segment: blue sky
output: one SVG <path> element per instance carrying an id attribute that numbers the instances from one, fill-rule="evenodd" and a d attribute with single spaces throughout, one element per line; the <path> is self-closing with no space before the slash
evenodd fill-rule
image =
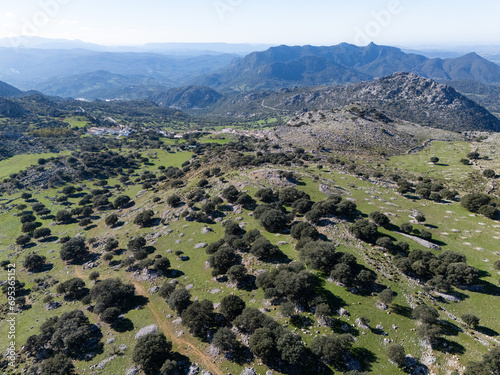
<path id="1" fill-rule="evenodd" d="M 19 35 L 30 35 L 52 38 L 76 39 L 105 45 L 136 45 L 151 42 L 208 42 L 330 45 L 342 42 L 365 44 L 371 41 L 380 44 L 404 45 L 408 46 L 423 45 L 500 44 L 500 1 L 426 0 L 310 0 L 306 1 L 290 0 L 66 0 L 24 0 L 4 1 L 0 4 L 0 38 Z"/>

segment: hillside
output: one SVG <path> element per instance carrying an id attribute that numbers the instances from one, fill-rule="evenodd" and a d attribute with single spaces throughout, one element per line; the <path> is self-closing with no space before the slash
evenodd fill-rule
<path id="1" fill-rule="evenodd" d="M 454 131 L 466 131 L 479 130 L 500 131 L 500 120 L 490 113 L 484 108 L 459 93 L 453 88 L 426 78 L 419 77 L 411 73 L 397 73 L 371 82 L 365 82 L 343 87 L 322 88 L 284 89 L 277 92 L 253 92 L 230 97 L 212 109 L 213 114 L 239 117 L 258 116 L 265 114 L 293 115 L 297 111 L 305 109 L 326 110 L 345 106 L 354 102 L 378 109 L 391 117 L 412 122 L 422 125 Z"/>
<path id="2" fill-rule="evenodd" d="M 273 89 L 298 86 L 347 84 L 361 81 L 365 81 L 399 72 L 411 72 L 424 77 L 442 81 L 457 80 L 469 80 L 490 84 L 500 84 L 500 67 L 474 53 L 451 59 L 428 58 L 421 55 L 402 52 L 399 48 L 371 44 L 365 47 L 359 47 L 345 43 L 329 47 L 297 46 L 284 46 L 274 47 L 262 52 L 255 52 L 243 58 L 236 59 L 229 66 L 211 74 L 195 79 L 195 83 L 212 87 L 217 90 L 230 91 Z"/>
<path id="3" fill-rule="evenodd" d="M 210 107 L 216 104 L 223 96 L 214 90 L 207 87 L 195 86 L 187 86 L 189 87 L 176 88 L 170 89 L 170 90 L 151 95 L 150 98 L 153 102 L 161 106 L 182 109 L 198 109 Z"/>
<path id="4" fill-rule="evenodd" d="M 421 152 L 388 158 L 367 153 L 351 158 L 342 151 L 343 136 L 353 130 L 362 132 L 370 121 L 404 142 L 403 124 L 395 124 L 374 109 L 353 107 L 324 116 L 314 112 L 308 124 L 290 128 L 296 132 L 359 113 L 343 134 L 337 126 L 321 136 L 341 147 L 321 150 L 313 143 L 292 143 L 283 130 L 264 132 L 272 138 L 219 139 L 221 134 L 190 133 L 186 140 L 163 139 L 154 141 L 146 131 L 127 139 L 95 137 L 91 149 L 86 138 L 74 138 L 85 149 L 71 153 L 23 155 L 0 163 L 2 173 L 0 218 L 1 226 L 0 258 L 6 271 L 16 268 L 17 360 L 12 371 L 36 374 L 39 368 L 75 366 L 75 373 L 106 374 L 156 374 L 162 366 L 178 373 L 241 374 L 339 375 L 353 371 L 378 374 L 464 373 L 466 368 L 488 371 L 490 363 L 480 359 L 489 352 L 494 356 L 500 328 L 496 313 L 498 302 L 498 221 L 468 211 L 457 199 L 489 186 L 496 178 L 476 178 L 474 186 L 467 181 L 485 166 L 499 168 L 497 137 L 489 139 L 490 150 L 467 166 L 458 161 L 479 145 L 460 141 L 433 143 Z M 2 318 L 8 312 L 6 289 L 0 298 Z M 0 325 L 0 336 L 8 333 L 9 325 Z M 10 374 L 7 360 L 1 360 L 2 370 Z M 8 343 L 0 340 L 0 351 L 5 352 Z M 441 161 L 429 164 L 430 154 Z M 432 189 L 432 199 L 423 190 Z"/>
<path id="5" fill-rule="evenodd" d="M 0 82 L 0 97 L 7 98 L 17 97 L 21 95 L 22 95 L 22 91 L 4 82 Z"/>

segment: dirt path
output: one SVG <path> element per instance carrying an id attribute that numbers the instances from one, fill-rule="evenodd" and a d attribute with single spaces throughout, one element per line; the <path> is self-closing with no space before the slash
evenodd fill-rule
<path id="1" fill-rule="evenodd" d="M 213 375 L 225 375 L 213 362 L 213 359 L 205 353 L 200 350 L 194 345 L 187 341 L 177 336 L 175 331 L 172 330 L 166 323 L 164 318 L 157 311 L 162 309 L 160 306 L 156 306 L 150 298 L 149 300 L 149 295 L 145 287 L 139 282 L 132 280 L 130 280 L 135 287 L 137 294 L 148 298 L 149 302 L 146 306 L 153 315 L 158 325 L 169 340 L 176 344 L 178 351 L 183 355 L 190 357 L 194 354 L 199 363 L 204 365 Z M 85 280 L 89 278 L 84 274 L 81 266 L 75 266 L 75 276 Z"/>
<path id="2" fill-rule="evenodd" d="M 212 361 L 211 357 L 199 350 L 196 346 L 181 338 L 176 336 L 176 333 L 166 324 L 164 318 L 158 312 L 154 303 L 150 300 L 146 307 L 151 311 L 158 325 L 169 340 L 176 344 L 180 353 L 188 357 L 194 353 L 199 361 L 214 375 L 225 375 Z M 136 289 L 137 293 L 148 298 L 148 294 L 143 285 L 138 282 L 131 280 Z M 182 350 L 182 352 L 180 348 L 186 348 Z"/>

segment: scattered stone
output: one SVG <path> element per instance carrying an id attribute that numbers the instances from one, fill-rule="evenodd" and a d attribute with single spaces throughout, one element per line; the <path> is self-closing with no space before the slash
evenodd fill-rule
<path id="1" fill-rule="evenodd" d="M 195 286 L 192 284 L 190 284 L 186 286 L 185 289 L 188 290 L 189 290 Z"/>
<path id="2" fill-rule="evenodd" d="M 123 352 L 124 351 L 127 349 L 127 345 L 123 344 L 122 344 L 119 346 L 119 350 Z"/>
<path id="3" fill-rule="evenodd" d="M 107 363 L 111 361 L 117 357 L 118 356 L 114 355 L 112 356 L 107 358 L 100 362 L 96 367 L 100 370 L 104 369 Z"/>
<path id="4" fill-rule="evenodd" d="M 115 338 L 109 338 L 106 342 L 107 344 L 111 344 L 115 342 Z"/>
<path id="5" fill-rule="evenodd" d="M 252 368 L 246 368 L 242 371 L 241 375 L 257 375 L 256 371 Z"/>
<path id="6" fill-rule="evenodd" d="M 206 243 L 199 243 L 195 245 L 195 249 L 199 249 L 207 247 L 209 245 Z"/>
<path id="7" fill-rule="evenodd" d="M 342 316 L 343 317 L 348 317 L 350 316 L 350 312 L 347 310 L 343 308 L 340 308 L 338 311 L 338 315 Z"/>
<path id="8" fill-rule="evenodd" d="M 151 288 L 148 291 L 148 292 L 150 295 L 154 294 L 158 292 L 159 288 L 158 286 L 155 286 Z"/>
<path id="9" fill-rule="evenodd" d="M 125 372 L 125 375 L 135 375 L 139 374 L 139 369 L 135 367 L 130 367 L 132 368 L 128 368 Z"/>
<path id="10" fill-rule="evenodd" d="M 221 290 L 216 288 L 213 289 L 209 292 L 212 294 L 216 294 L 221 292 Z"/>
<path id="11" fill-rule="evenodd" d="M 201 233 L 204 234 L 208 234 L 214 230 L 210 229 L 212 228 L 206 227 L 202 229 Z"/>
<path id="12" fill-rule="evenodd" d="M 278 241 L 277 244 L 279 246 L 287 245 L 287 242 L 285 241 Z"/>
<path id="13" fill-rule="evenodd" d="M 50 303 L 45 305 L 44 308 L 48 311 L 56 309 L 62 306 L 63 305 L 59 302 L 52 302 Z"/>
<path id="14" fill-rule="evenodd" d="M 139 338 L 152 333 L 156 333 L 158 331 L 158 327 L 155 325 L 151 325 L 143 328 L 138 331 L 135 336 L 136 339 L 140 339 Z"/>
<path id="15" fill-rule="evenodd" d="M 392 329 L 397 330 L 398 328 L 394 323 L 392 326 Z"/>
<path id="16" fill-rule="evenodd" d="M 180 244 L 181 242 L 181 240 L 176 240 L 175 242 L 176 244 Z"/>
<path id="17" fill-rule="evenodd" d="M 173 324 L 181 324 L 182 322 L 182 318 L 180 317 L 172 321 Z"/>
<path id="18" fill-rule="evenodd" d="M 178 332 L 177 332 L 176 336 L 179 337 L 183 335 L 184 333 L 184 331 L 182 330 Z"/>
<path id="19" fill-rule="evenodd" d="M 195 375 L 199 373 L 200 371 L 200 370 L 199 366 L 195 363 L 193 363 L 189 368 L 187 375 Z"/>

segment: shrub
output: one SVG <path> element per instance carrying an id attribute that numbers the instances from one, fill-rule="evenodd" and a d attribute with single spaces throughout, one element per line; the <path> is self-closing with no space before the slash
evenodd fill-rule
<path id="1" fill-rule="evenodd" d="M 81 237 L 74 237 L 62 245 L 60 253 L 61 260 L 66 261 L 82 261 L 86 257 L 88 253 L 85 241 L 85 239 Z"/>
<path id="2" fill-rule="evenodd" d="M 478 213 L 482 215 L 491 219 L 495 219 L 498 213 L 498 211 L 496 207 L 489 205 L 484 205 L 479 208 Z"/>
<path id="3" fill-rule="evenodd" d="M 281 231 L 286 228 L 288 220 L 285 214 L 280 210 L 275 209 L 271 209 L 264 212 L 260 217 L 260 224 L 268 231 L 272 233 L 276 233 Z"/>
<path id="4" fill-rule="evenodd" d="M 463 314 L 461 317 L 461 318 L 468 327 L 474 328 L 478 326 L 479 324 L 480 319 L 476 316 L 472 314 Z"/>
<path id="5" fill-rule="evenodd" d="M 41 256 L 37 254 L 28 254 L 25 258 L 23 265 L 26 268 L 31 272 L 37 272 L 43 270 L 43 269 L 45 265 L 46 258 L 45 256 Z"/>
<path id="6" fill-rule="evenodd" d="M 408 234 L 411 234 L 413 231 L 413 226 L 409 223 L 402 223 L 400 227 L 401 232 Z"/>
<path id="7" fill-rule="evenodd" d="M 369 217 L 379 226 L 383 227 L 387 226 L 390 222 L 389 218 L 384 214 L 380 212 L 376 211 L 371 213 L 370 213 Z"/>
<path id="8" fill-rule="evenodd" d="M 392 362 L 401 367 L 405 366 L 406 358 L 406 354 L 403 346 L 398 344 L 393 344 L 388 347 L 387 350 L 388 359 Z"/>
<path id="9" fill-rule="evenodd" d="M 181 199 L 175 194 L 173 194 L 168 197 L 166 201 L 169 206 L 174 207 L 175 207 L 181 203 Z"/>
<path id="10" fill-rule="evenodd" d="M 180 315 L 181 315 L 184 310 L 188 308 L 191 303 L 191 294 L 185 289 L 175 289 L 171 294 L 167 301 L 170 308 L 175 311 Z"/>
<path id="11" fill-rule="evenodd" d="M 360 239 L 364 241 L 372 243 L 375 242 L 378 235 L 377 226 L 369 221 L 365 219 L 359 219 L 352 225 L 350 229 L 353 234 Z"/>
<path id="12" fill-rule="evenodd" d="M 116 198 L 113 204 L 113 207 L 116 209 L 125 207 L 130 203 L 131 199 L 129 196 L 125 195 L 121 195 Z"/>
<path id="13" fill-rule="evenodd" d="M 491 200 L 491 199 L 488 195 L 480 193 L 471 193 L 473 194 L 468 194 L 464 196 L 461 200 L 461 205 L 469 211 L 472 212 L 478 212 L 481 207 L 489 204 Z"/>
<path id="14" fill-rule="evenodd" d="M 110 307 L 116 307 L 120 309 L 124 308 L 127 302 L 135 296 L 135 287 L 131 284 L 123 284 L 120 279 L 105 279 L 94 285 L 90 291 L 90 296 L 95 303 L 94 312 L 98 314 L 102 313 L 105 310 Z"/>
<path id="15" fill-rule="evenodd" d="M 21 245 L 19 246 L 24 246 L 31 242 L 31 237 L 28 235 L 21 235 L 16 238 L 16 244 Z"/>
<path id="16" fill-rule="evenodd" d="M 230 186 L 223 190 L 223 191 L 221 194 L 221 196 L 229 202 L 233 203 L 237 200 L 239 192 L 235 186 L 234 185 L 230 185 Z"/>
<path id="17" fill-rule="evenodd" d="M 113 227 L 118 221 L 119 220 L 117 215 L 115 214 L 110 214 L 112 215 L 108 215 L 105 219 L 105 224 L 108 226 Z"/>
<path id="18" fill-rule="evenodd" d="M 74 375 L 74 366 L 71 360 L 62 354 L 56 354 L 55 356 L 46 360 L 42 363 L 41 370 L 41 375 Z M 39 163 L 41 159 L 40 158 Z"/>
<path id="19" fill-rule="evenodd" d="M 320 270 L 326 273 L 331 271 L 331 270 L 335 264 L 335 249 L 334 245 L 328 242 L 322 241 L 313 241 L 306 244 L 302 250 L 300 256 L 302 261 L 309 267 L 315 270 Z"/>
<path id="20" fill-rule="evenodd" d="M 236 336 L 229 327 L 222 327 L 215 333 L 213 337 L 212 344 L 217 348 L 224 351 L 228 351 L 234 349 L 237 343 Z"/>
<path id="21" fill-rule="evenodd" d="M 430 161 L 434 164 L 438 163 L 440 159 L 437 157 L 434 156 L 430 158 Z"/>
<path id="22" fill-rule="evenodd" d="M 222 315 L 229 321 L 231 322 L 238 316 L 242 313 L 245 308 L 245 303 L 239 296 L 233 295 L 228 295 L 221 300 L 220 310 Z"/>
<path id="23" fill-rule="evenodd" d="M 380 301 L 383 303 L 388 305 L 391 304 L 395 297 L 395 293 L 389 288 L 387 288 L 380 292 L 378 296 Z"/>
<path id="24" fill-rule="evenodd" d="M 39 228 L 35 230 L 33 234 L 33 238 L 37 239 L 42 238 L 46 238 L 50 236 L 52 234 L 50 229 L 48 228 Z"/>
<path id="25" fill-rule="evenodd" d="M 134 362 L 140 365 L 146 374 L 157 374 L 163 365 L 170 357 L 172 347 L 172 343 L 168 341 L 163 333 L 152 333 L 141 337 L 138 340 L 133 352 L 132 358 Z"/>
<path id="26" fill-rule="evenodd" d="M 142 227 L 145 227 L 151 224 L 154 214 L 153 210 L 145 210 L 137 214 L 137 215 L 134 220 L 134 224 L 136 224 Z"/>
<path id="27" fill-rule="evenodd" d="M 103 312 L 100 317 L 101 320 L 106 323 L 111 324 L 117 321 L 121 313 L 120 309 L 116 307 L 110 307 L 103 311 Z"/>
<path id="28" fill-rule="evenodd" d="M 483 171 L 483 176 L 487 178 L 495 178 L 496 174 L 497 173 L 493 170 L 491 169 L 487 169 Z"/>
<path id="29" fill-rule="evenodd" d="M 311 344 L 311 351 L 316 355 L 327 363 L 332 364 L 341 364 L 345 356 L 350 353 L 352 346 L 354 342 L 354 338 L 349 334 L 332 334 L 325 336 L 318 336 L 314 338 Z"/>

